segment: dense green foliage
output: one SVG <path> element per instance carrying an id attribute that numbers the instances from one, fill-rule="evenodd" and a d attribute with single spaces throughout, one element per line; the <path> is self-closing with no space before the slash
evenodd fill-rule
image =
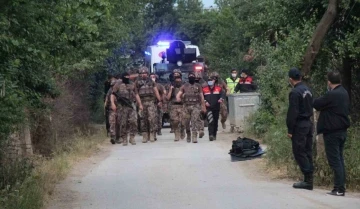
<path id="1" fill-rule="evenodd" d="M 6 142 L 10 134 L 16 131 L 21 123 L 26 121 L 30 122 L 32 141 L 36 153 L 52 156 L 59 143 L 66 143 L 72 140 L 71 136 L 79 128 L 84 128 L 89 122 L 91 111 L 102 109 L 103 83 L 106 77 L 104 65 L 105 58 L 112 56 L 111 52 L 126 43 L 132 42 L 131 31 L 137 20 L 139 9 L 142 5 L 129 0 L 115 1 L 104 0 L 54 1 L 28 1 L 18 0 L 10 1 L 0 1 L 0 147 L 0 179 L 1 205 L 9 199 L 17 197 L 19 188 L 27 187 L 24 181 L 31 172 L 32 165 L 23 160 L 7 162 L 2 156 L 7 149 Z M 28 208 L 26 196 L 24 196 L 24 205 L 20 208 Z M 41 208 L 40 203 L 30 207 Z"/>
<path id="2" fill-rule="evenodd" d="M 58 97 L 61 93 L 57 84 L 61 81 L 75 79 L 85 80 L 94 72 L 99 70 L 109 50 L 116 48 L 126 41 L 130 40 L 129 31 L 129 24 L 135 21 L 131 18 L 132 12 L 137 12 L 137 5 L 129 1 L 119 1 L 115 2 L 106 0 L 98 1 L 93 0 L 73 1 L 22 1 L 2 1 L 0 12 L 0 25 L 1 29 L 0 40 L 1 45 L 0 52 L 1 59 L 0 64 L 0 84 L 2 88 L 2 95 L 0 99 L 0 128 L 1 139 L 7 136 L 16 123 L 20 122 L 24 118 L 25 110 L 31 111 L 35 109 L 47 109 L 44 99 Z"/>

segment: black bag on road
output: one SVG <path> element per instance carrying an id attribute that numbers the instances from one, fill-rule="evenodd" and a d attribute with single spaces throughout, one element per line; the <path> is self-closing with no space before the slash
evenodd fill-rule
<path id="1" fill-rule="evenodd" d="M 259 152 L 260 146 L 259 142 L 249 138 L 242 138 L 238 137 L 236 141 L 235 139 L 232 143 L 232 148 L 229 153 L 230 154 L 239 157 L 244 157 L 242 158 L 250 157 Z"/>

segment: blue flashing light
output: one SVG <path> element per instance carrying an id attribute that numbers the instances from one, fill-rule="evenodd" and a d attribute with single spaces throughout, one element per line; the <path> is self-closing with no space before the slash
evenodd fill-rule
<path id="1" fill-rule="evenodd" d="M 145 55 L 151 56 L 151 53 L 147 51 L 145 51 Z"/>
<path id="2" fill-rule="evenodd" d="M 170 42 L 166 41 L 159 41 L 157 44 L 157 45 L 162 46 L 170 46 Z"/>

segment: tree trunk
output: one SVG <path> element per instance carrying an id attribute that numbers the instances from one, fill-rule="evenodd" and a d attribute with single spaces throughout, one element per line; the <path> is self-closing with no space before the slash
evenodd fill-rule
<path id="1" fill-rule="evenodd" d="M 310 42 L 306 50 L 305 54 L 303 58 L 302 69 L 304 76 L 307 76 L 311 69 L 311 67 L 320 49 L 321 45 L 322 42 L 324 38 L 335 18 L 337 14 L 337 0 L 329 0 L 329 4 L 327 10 L 318 24 L 313 34 Z"/>
<path id="2" fill-rule="evenodd" d="M 342 80 L 342 84 L 344 88 L 348 91 L 350 98 L 351 101 L 351 95 L 352 95 L 351 91 L 352 81 L 351 77 L 352 71 L 352 64 L 351 66 L 352 61 L 353 60 L 348 57 L 347 57 L 343 59 Z"/>

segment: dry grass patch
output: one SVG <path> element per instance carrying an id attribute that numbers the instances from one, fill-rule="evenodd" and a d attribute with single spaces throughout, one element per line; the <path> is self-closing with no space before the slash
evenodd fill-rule
<path id="1" fill-rule="evenodd" d="M 9 209 L 39 209 L 43 207 L 44 203 L 53 192 L 56 184 L 60 181 L 64 179 L 74 163 L 82 159 L 86 158 L 99 151 L 99 146 L 106 138 L 103 133 L 99 133 L 93 136 L 78 136 L 66 144 L 59 145 L 51 158 L 47 159 L 40 157 L 34 157 L 31 161 L 34 166 L 32 170 L 23 182 L 19 182 L 9 190 L 5 190 L 1 191 L 0 204 L 0 208 Z"/>

